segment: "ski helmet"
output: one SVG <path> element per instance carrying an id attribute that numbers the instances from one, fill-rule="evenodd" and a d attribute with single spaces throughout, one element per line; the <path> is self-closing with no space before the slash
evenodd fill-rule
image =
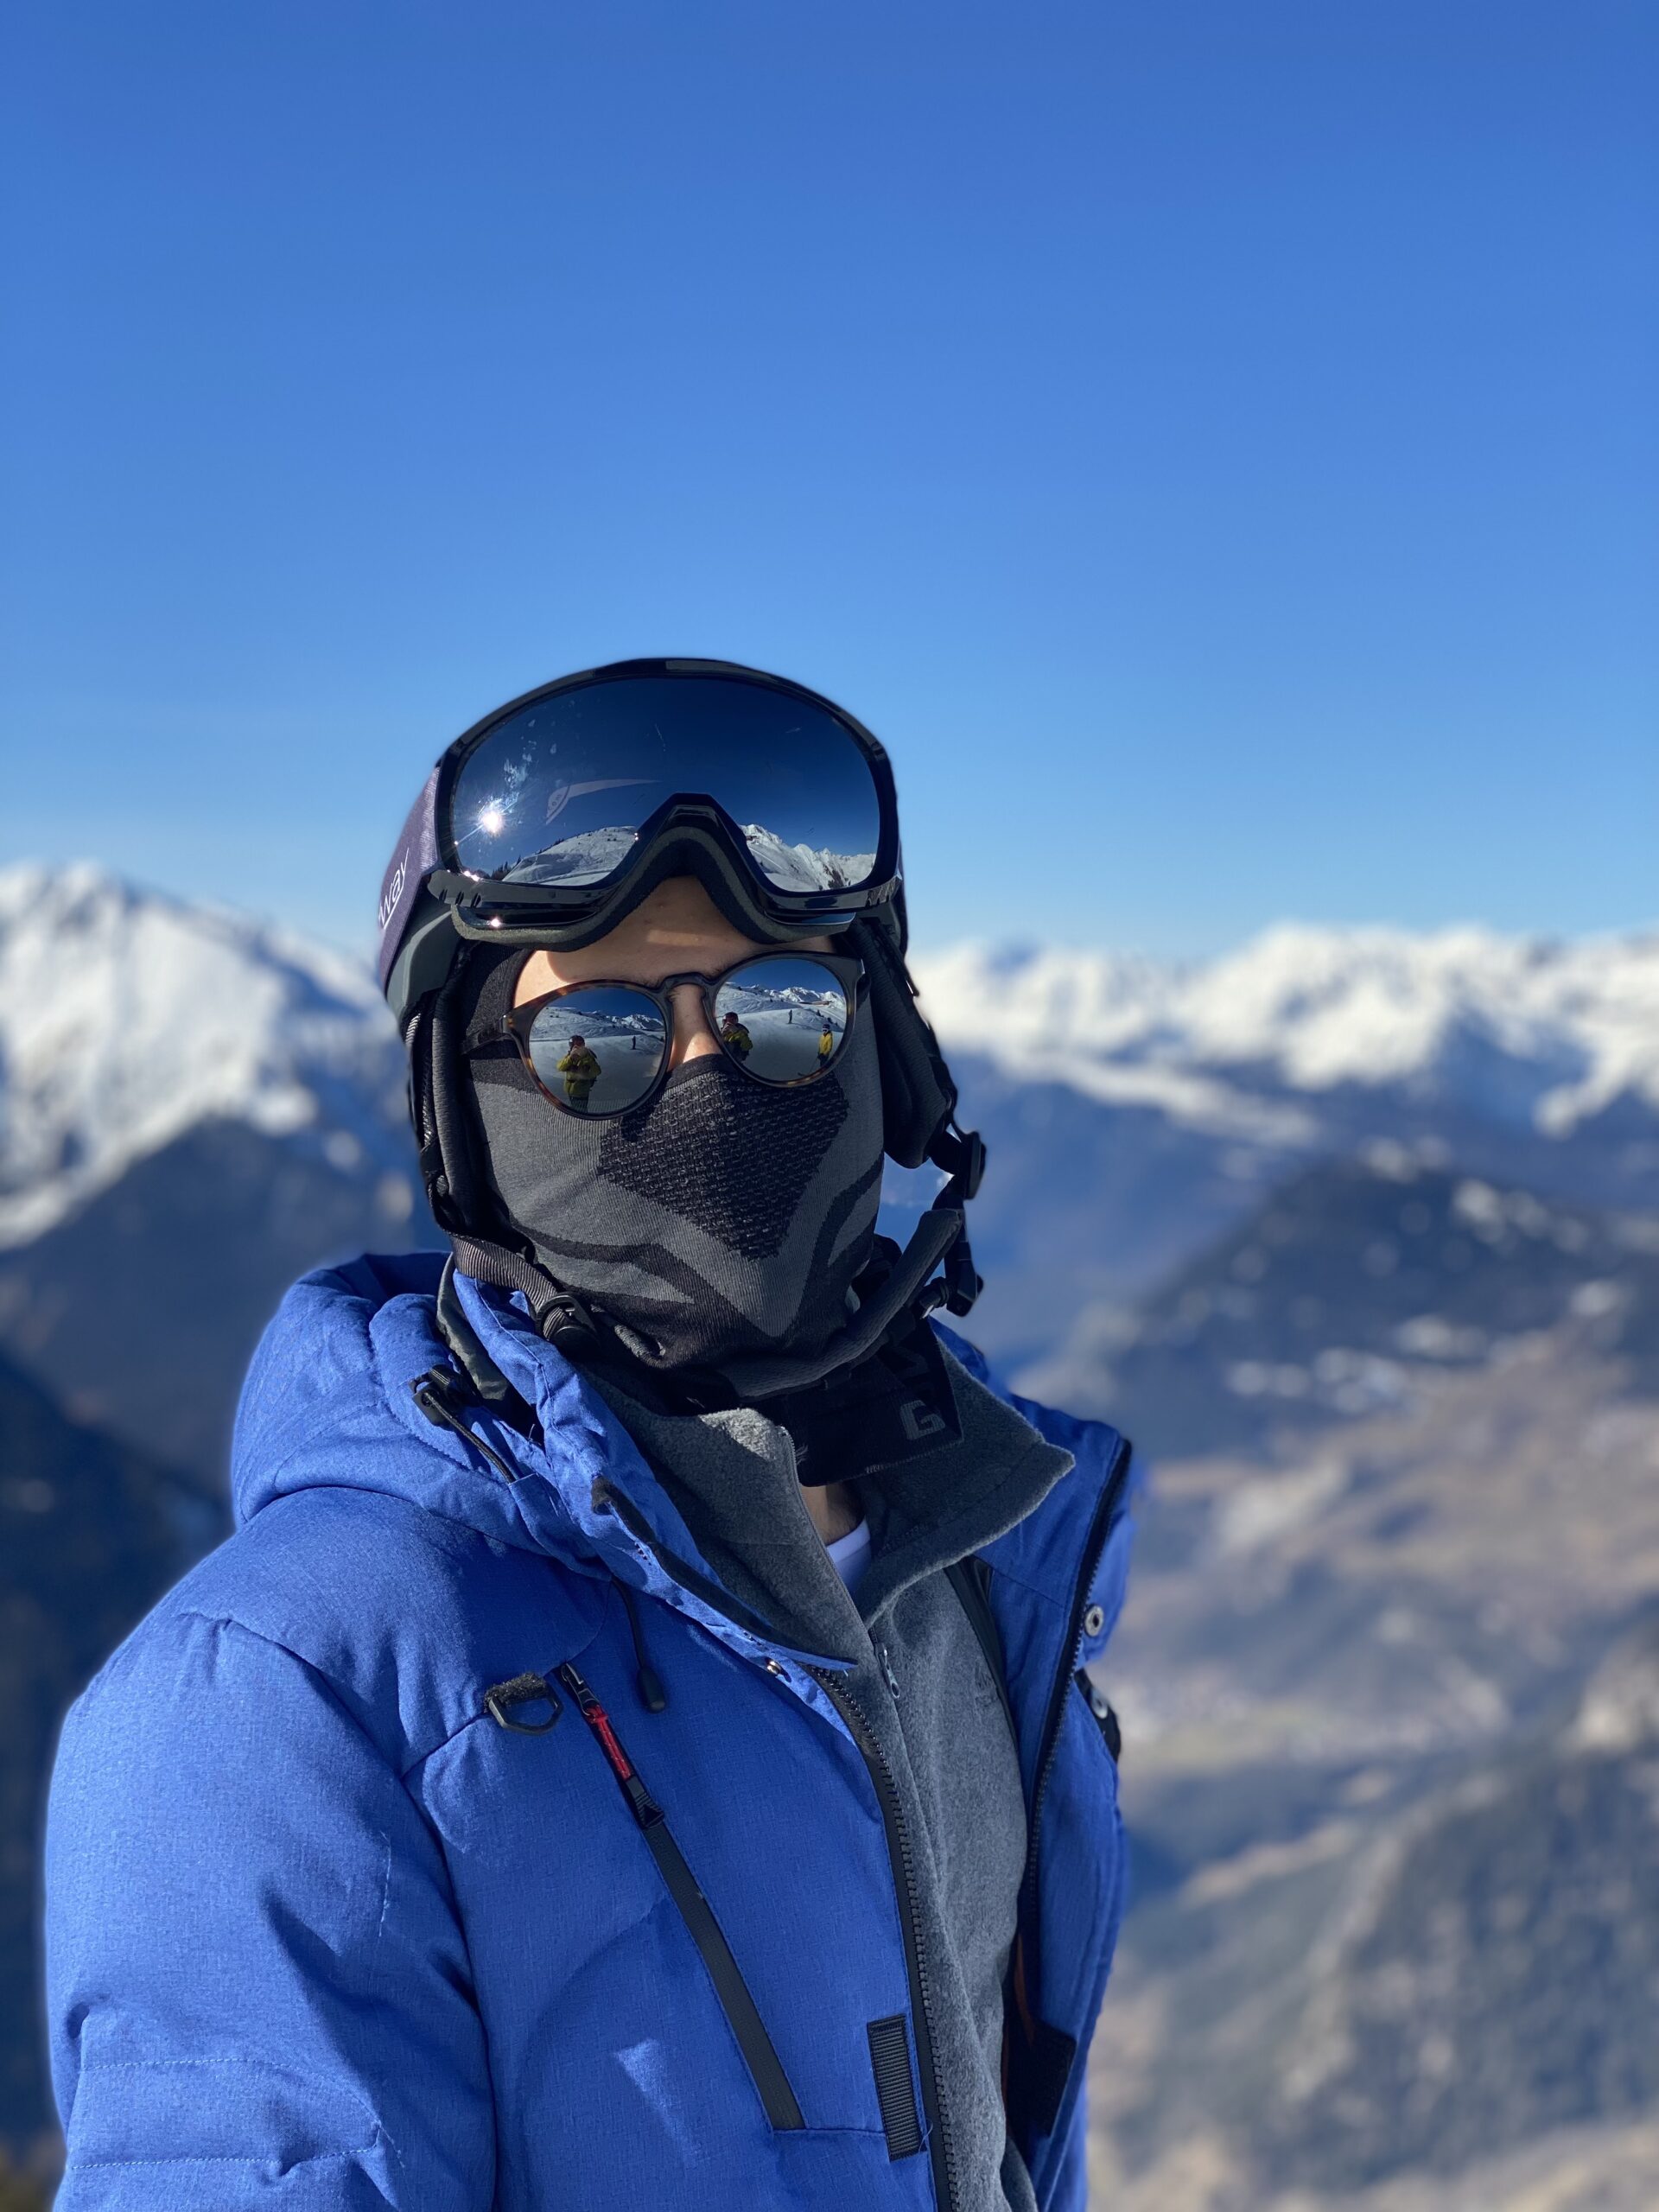
<path id="1" fill-rule="evenodd" d="M 902 1166 L 937 1164 L 948 1179 L 877 1296 L 866 1303 L 812 1370 L 781 1354 L 742 1378 L 747 1397 L 798 1389 L 879 1349 L 895 1321 L 943 1306 L 964 1314 L 978 1291 L 962 1211 L 978 1186 L 985 1151 L 979 1137 L 956 1127 L 957 1090 L 904 965 L 906 931 L 896 795 L 888 757 L 874 735 L 834 702 L 787 679 L 727 662 L 669 658 L 630 660 L 563 677 L 496 709 L 446 748 L 405 821 L 383 879 L 378 912 L 380 982 L 410 1056 L 410 1103 L 429 1204 L 463 1272 L 524 1293 L 544 1334 L 576 1357 L 596 1323 L 535 1259 L 504 1243 L 485 1205 L 468 1120 L 457 1091 L 459 1051 L 451 1002 L 470 946 L 521 944 L 572 950 L 601 938 L 669 876 L 695 875 L 728 919 L 758 942 L 782 944 L 821 932 L 839 936 L 863 961 L 880 1052 L 885 1149 Z"/>

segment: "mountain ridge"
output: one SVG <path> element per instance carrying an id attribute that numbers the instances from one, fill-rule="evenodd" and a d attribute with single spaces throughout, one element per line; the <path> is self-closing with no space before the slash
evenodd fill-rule
<path id="1" fill-rule="evenodd" d="M 1659 931 L 1557 944 L 1467 928 L 1429 933 L 1281 925 L 1215 961 L 1177 966 L 1126 953 L 957 946 L 915 958 L 924 1002 L 948 1049 L 992 1072 L 1010 1097 L 1048 1085 L 1105 1111 L 1192 1134 L 1233 1174 L 1228 1146 L 1284 1164 L 1462 1118 L 1548 1151 L 1613 1129 L 1620 1169 L 1659 1189 Z M 387 1220 L 417 1211 L 404 1116 L 402 1053 L 367 963 L 226 909 L 143 889 L 91 862 L 58 869 L 31 863 L 0 869 L 0 1248 L 28 1246 L 202 1122 L 234 1119 L 372 1185 Z"/>
<path id="2" fill-rule="evenodd" d="M 396 1035 L 366 964 L 232 912 L 143 890 L 87 863 L 59 871 L 29 865 L 0 871 L 0 1249 L 28 1245 L 118 1183 L 130 1169 L 204 1123 L 227 1119 L 316 1153 L 333 1167 L 378 1183 L 387 1212 L 408 1219 L 416 1209 L 402 1103 L 403 1059 Z"/>
<path id="3" fill-rule="evenodd" d="M 1397 1090 L 1530 1123 L 1539 1135 L 1563 1137 L 1627 1097 L 1659 1115 L 1659 929 L 1574 941 L 1509 937 L 1472 926 L 1426 932 L 1281 923 L 1211 962 L 1164 964 L 1137 956 L 1052 948 L 1001 950 L 973 942 L 916 958 L 924 1004 L 946 1044 L 979 1051 L 1004 1070 L 1067 1083 L 1099 1097 L 1160 1104 L 1174 1117 L 1224 1126 L 1264 1114 L 1317 1116 L 1321 1102 L 1350 1088 Z"/>

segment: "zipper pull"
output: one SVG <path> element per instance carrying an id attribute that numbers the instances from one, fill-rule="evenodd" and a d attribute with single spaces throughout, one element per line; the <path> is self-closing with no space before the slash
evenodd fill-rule
<path id="1" fill-rule="evenodd" d="M 876 1647 L 882 1673 L 887 1689 L 895 1702 L 899 1700 L 900 1694 L 899 1686 L 893 1670 L 887 1645 L 883 1643 Z"/>
<path id="2" fill-rule="evenodd" d="M 548 1732 L 556 1725 L 564 1707 L 556 1692 L 543 1675 L 527 1673 L 489 1688 L 485 1694 L 485 1708 L 501 1728 L 516 1732 L 540 1733 Z M 544 1706 L 547 1717 L 540 1719 L 517 1719 L 511 1716 L 516 1708 Z"/>
<path id="3" fill-rule="evenodd" d="M 582 1717 L 597 1738 L 640 1827 L 648 1828 L 664 1821 L 663 1810 L 650 1795 L 615 1733 L 608 1715 L 589 1685 L 573 1665 L 566 1662 L 556 1669 L 559 1678 L 569 1692 Z"/>

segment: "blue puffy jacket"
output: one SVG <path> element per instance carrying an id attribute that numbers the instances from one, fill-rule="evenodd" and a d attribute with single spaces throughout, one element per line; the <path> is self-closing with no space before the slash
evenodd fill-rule
<path id="1" fill-rule="evenodd" d="M 919 1964 L 910 1925 L 903 1817 L 826 1661 L 770 1642 L 712 1576 L 675 1509 L 596 1393 L 496 1294 L 470 1301 L 486 1351 L 537 1412 L 534 1441 L 470 1398 L 435 1328 L 437 1258 L 422 1254 L 312 1275 L 291 1292 L 254 1362 L 238 1421 L 233 1475 L 238 1532 L 173 1591 L 105 1666 L 66 1723 L 49 1821 L 48 1959 L 54 2068 L 69 2160 L 59 2212 L 357 2212 L 746 2211 L 750 2207 L 898 2212 L 948 2204 Z M 1046 2211 L 1077 2212 L 1085 2200 L 1081 2076 L 1119 1919 L 1123 1871 L 1113 1753 L 1081 1674 L 1116 1620 L 1126 1560 L 1126 1449 L 1110 1430 L 1021 1407 L 1077 1463 L 1033 1515 L 983 1554 L 1020 1746 L 1032 1839 L 1008 2037 L 1009 2123 Z M 670 1709 L 645 1716 L 620 1581 L 639 1594 Z M 920 2144 L 890 2140 L 876 2076 L 887 2067 L 888 2102 L 917 2100 Z"/>

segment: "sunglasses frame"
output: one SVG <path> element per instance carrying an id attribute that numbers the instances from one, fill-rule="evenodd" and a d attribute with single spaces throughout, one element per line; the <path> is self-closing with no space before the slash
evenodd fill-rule
<path id="1" fill-rule="evenodd" d="M 868 979 L 862 961 L 855 957 L 816 951 L 791 954 L 786 947 L 753 952 L 718 975 L 683 970 L 647 985 L 634 979 L 595 977 L 563 986 L 511 1008 L 502 1018 L 499 1033 L 512 1040 L 537 1088 L 560 1111 L 587 1121 L 614 1118 L 639 1109 L 657 1096 L 671 1074 L 675 1022 L 672 994 L 677 988 L 696 985 L 700 990 L 705 1024 L 721 1046 L 722 1058 L 759 1086 L 779 1090 L 800 1088 L 817 1082 L 838 1062 L 853 1032 L 859 1006 L 868 995 Z M 648 1086 L 626 1106 L 581 1113 L 544 1084 L 531 1056 L 531 1032 L 539 1014 L 548 1006 L 581 991 L 632 990 L 656 1003 L 664 1023 L 664 1048 L 658 1069 Z M 841 987 L 848 1015 L 840 1046 L 830 1058 L 800 1076 L 784 1079 L 768 1078 L 749 1069 L 742 1057 L 724 1046 L 715 1007 L 715 993 L 746 968 L 791 957 L 813 961 L 829 971 Z"/>

